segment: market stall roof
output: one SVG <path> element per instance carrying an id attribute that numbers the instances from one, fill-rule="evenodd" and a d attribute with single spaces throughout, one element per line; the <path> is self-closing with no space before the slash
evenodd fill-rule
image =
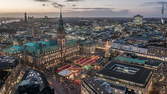
<path id="1" fill-rule="evenodd" d="M 71 74 L 72 72 L 70 70 L 66 69 L 61 71 L 58 73 L 58 74 L 62 76 L 67 76 Z"/>

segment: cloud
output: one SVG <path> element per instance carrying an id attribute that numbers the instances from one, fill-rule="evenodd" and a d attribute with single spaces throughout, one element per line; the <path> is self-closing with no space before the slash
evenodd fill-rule
<path id="1" fill-rule="evenodd" d="M 33 1 L 42 2 L 50 2 L 50 0 L 35 0 Z"/>
<path id="2" fill-rule="evenodd" d="M 65 16 L 74 17 L 72 16 L 79 17 L 123 17 L 124 16 L 125 17 L 132 16 L 129 10 L 124 10 L 116 11 L 110 8 L 81 8 L 85 10 L 78 10 L 76 11 L 74 10 L 70 12 L 65 12 L 64 14 Z"/>
<path id="3" fill-rule="evenodd" d="M 46 6 L 46 4 L 42 4 L 42 6 Z"/>
<path id="4" fill-rule="evenodd" d="M 167 2 L 165 1 L 159 1 L 157 2 L 146 2 L 142 5 L 147 6 L 160 5 L 164 4 L 167 5 Z"/>
<path id="5" fill-rule="evenodd" d="M 104 10 L 107 9 L 105 10 L 112 9 L 114 8 L 103 8 L 97 7 L 95 8 L 73 8 L 71 9 L 80 10 Z"/>
<path id="6" fill-rule="evenodd" d="M 72 7 L 76 7 L 77 5 L 76 4 L 72 4 Z"/>
<path id="7" fill-rule="evenodd" d="M 157 2 L 157 4 L 167 4 L 167 2 L 165 1 L 161 1 Z"/>
<path id="8" fill-rule="evenodd" d="M 54 7 L 56 8 L 65 7 L 65 5 L 59 3 L 54 1 L 55 0 L 35 0 L 33 1 L 39 2 L 48 3 Z M 63 2 L 73 2 L 82 1 L 84 0 L 66 0 Z M 73 3 L 72 7 L 78 6 L 74 4 Z M 42 4 L 43 7 L 47 6 L 45 5 L 47 4 Z"/>
<path id="9" fill-rule="evenodd" d="M 84 0 L 66 0 L 66 2 L 75 2 L 82 1 Z"/>
<path id="10" fill-rule="evenodd" d="M 52 2 L 51 5 L 56 8 L 64 7 L 65 5 L 60 4 L 56 2 Z"/>
<path id="11" fill-rule="evenodd" d="M 35 0 L 33 1 L 42 2 L 54 2 L 54 0 Z M 67 2 L 74 2 L 83 1 L 85 0 L 64 0 Z"/>
<path id="12" fill-rule="evenodd" d="M 64 7 L 65 6 L 61 4 L 51 0 L 33 0 L 37 2 L 42 2 L 49 3 L 49 5 L 51 5 L 56 8 Z M 41 5 L 45 7 L 46 5 L 47 4 L 43 4 Z"/>

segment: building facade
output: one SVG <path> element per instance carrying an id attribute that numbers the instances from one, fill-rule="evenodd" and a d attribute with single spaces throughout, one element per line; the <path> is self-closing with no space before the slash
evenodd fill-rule
<path id="1" fill-rule="evenodd" d="M 78 56 L 83 56 L 83 55 L 87 56 L 93 53 L 95 49 L 96 46 L 94 42 L 90 41 L 69 40 L 66 39 L 66 33 L 64 30 L 63 20 L 62 16 L 62 12 L 60 12 L 60 16 L 59 23 L 56 36 L 56 39 L 52 40 L 44 41 L 29 42 L 20 46 L 14 46 L 4 50 L 4 52 L 6 55 L 19 57 L 25 60 L 25 62 L 27 62 L 31 64 L 34 64 L 38 66 L 41 65 L 48 69 L 57 65 L 57 64 L 64 63 L 67 61 L 72 59 Z"/>

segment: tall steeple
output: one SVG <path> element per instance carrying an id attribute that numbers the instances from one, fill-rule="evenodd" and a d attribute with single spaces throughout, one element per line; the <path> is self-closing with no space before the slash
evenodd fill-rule
<path id="1" fill-rule="evenodd" d="M 60 9 L 60 13 L 59 24 L 58 31 L 59 33 L 63 33 L 64 31 L 64 24 L 62 16 L 62 9 Z"/>
<path id="2" fill-rule="evenodd" d="M 59 23 L 57 31 L 57 40 L 59 44 L 59 45 L 64 46 L 65 42 L 65 39 L 66 33 L 64 29 L 64 24 L 62 14 L 62 9 L 60 7 L 60 14 Z"/>
<path id="3" fill-rule="evenodd" d="M 64 63 L 65 61 L 65 56 L 63 50 L 64 46 L 65 48 L 65 43 L 66 39 L 65 38 L 66 34 L 64 28 L 64 24 L 62 14 L 62 10 L 60 7 L 60 15 L 58 27 L 57 32 L 57 41 L 58 43 L 61 47 L 61 62 Z"/>
<path id="4" fill-rule="evenodd" d="M 25 11 L 24 18 L 25 23 L 29 22 L 28 21 L 27 14 Z"/>

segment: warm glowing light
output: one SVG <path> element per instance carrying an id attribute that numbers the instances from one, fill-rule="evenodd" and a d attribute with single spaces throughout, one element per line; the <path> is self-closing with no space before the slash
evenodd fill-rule
<path id="1" fill-rule="evenodd" d="M 108 50 L 111 46 L 110 44 L 109 46 L 109 41 L 107 41 L 105 46 L 105 50 Z"/>

